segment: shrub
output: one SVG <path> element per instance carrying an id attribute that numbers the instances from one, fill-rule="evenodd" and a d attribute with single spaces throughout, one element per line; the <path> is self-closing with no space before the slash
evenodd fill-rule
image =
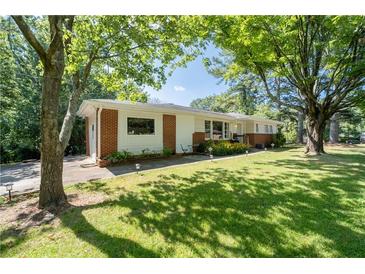
<path id="1" fill-rule="evenodd" d="M 173 153 L 173 152 L 170 148 L 164 147 L 162 152 L 163 156 L 168 157 L 172 155 Z"/>
<path id="2" fill-rule="evenodd" d="M 198 153 L 202 153 L 206 152 L 206 150 L 205 143 L 199 143 L 199 144 L 196 149 L 196 150 Z"/>
<path id="3" fill-rule="evenodd" d="M 148 148 L 141 150 L 141 154 L 140 155 L 136 155 L 135 158 L 143 158 L 147 159 L 150 158 L 154 158 L 158 157 L 162 155 L 160 151 L 152 151 Z"/>
<path id="4" fill-rule="evenodd" d="M 284 145 L 286 142 L 286 140 L 283 134 L 282 133 L 280 128 L 278 128 L 278 132 L 274 135 L 273 136 L 273 142 L 275 145 L 275 147 L 280 147 L 284 146 Z"/>
<path id="5" fill-rule="evenodd" d="M 129 159 L 127 158 L 131 158 L 132 154 L 129 152 L 125 150 L 121 151 L 113 152 L 105 158 L 113 163 L 115 163 L 120 162 Z"/>
<path id="6" fill-rule="evenodd" d="M 214 144 L 215 143 L 211 140 L 208 140 L 204 142 L 199 144 L 197 148 L 197 152 L 202 153 L 208 152 L 208 148 L 213 146 Z"/>
<path id="7" fill-rule="evenodd" d="M 284 137 L 285 137 L 286 143 L 296 143 L 297 133 L 297 126 L 296 122 L 291 121 L 289 122 L 286 121 L 285 125 L 280 130 Z"/>
<path id="8" fill-rule="evenodd" d="M 220 141 L 216 143 L 211 145 L 212 149 L 212 154 L 218 156 L 232 155 L 236 154 L 240 154 L 245 153 L 245 151 L 249 149 L 249 146 L 245 144 L 237 143 L 231 143 L 228 141 Z"/>

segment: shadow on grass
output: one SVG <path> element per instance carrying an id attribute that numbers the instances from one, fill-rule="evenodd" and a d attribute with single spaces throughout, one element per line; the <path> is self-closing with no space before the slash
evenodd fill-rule
<path id="1" fill-rule="evenodd" d="M 296 175 L 292 173 L 265 179 L 256 179 L 251 181 L 245 178 L 246 171 L 233 171 L 217 168 L 213 170 L 196 173 L 189 177 L 165 176 L 158 181 L 144 185 L 150 188 L 148 192 L 121 196 L 118 202 L 118 206 L 127 207 L 133 211 L 126 217 L 122 218 L 123 222 L 136 223 L 146 231 L 159 231 L 169 242 L 185 244 L 193 250 L 197 256 L 207 256 L 202 246 L 207 246 L 215 252 L 209 256 L 232 256 L 263 257 L 267 256 L 284 257 L 304 256 L 309 257 L 317 257 L 324 256 L 324 250 L 319 250 L 317 246 L 296 245 L 294 239 L 290 239 L 285 233 L 289 230 L 298 233 L 303 236 L 312 234 L 321 235 L 328 241 L 326 249 L 330 249 L 340 256 L 364 256 L 365 239 L 364 226 L 358 227 L 352 224 L 348 215 L 352 210 L 336 199 L 340 195 L 334 195 L 334 188 L 338 188 L 352 194 L 349 198 L 354 198 L 364 194 L 363 188 L 356 181 L 348 182 L 311 181 L 307 182 L 308 191 L 303 190 L 301 184 L 288 187 L 286 183 L 286 178 L 292 178 Z M 233 238 L 236 246 L 229 246 L 221 237 Z M 278 215 L 279 222 L 270 219 L 272 214 Z M 316 196 L 316 191 L 323 195 Z M 357 232 L 360 228 L 361 233 Z"/>
<path id="2" fill-rule="evenodd" d="M 91 224 L 88 221 L 82 213 L 84 210 L 88 210 L 100 207 L 106 205 L 102 203 L 102 204 L 90 206 L 73 208 L 63 215 L 61 216 L 61 220 L 64 225 L 71 229 L 77 237 L 85 241 L 94 246 L 102 252 L 109 257 L 158 257 L 158 255 L 151 251 L 143 247 L 139 244 L 131 240 L 118 237 L 114 237 L 104 233 L 98 230 Z"/>
<path id="3" fill-rule="evenodd" d="M 161 257 L 165 256 L 224 257 L 322 257 L 326 256 L 347 257 L 365 257 L 365 225 L 363 221 L 363 206 L 365 171 L 360 164 L 365 165 L 365 155 L 361 153 L 350 155 L 327 155 L 305 161 L 297 157 L 265 163 L 283 169 L 279 174 L 267 173 L 261 176 L 249 177 L 252 171 L 243 166 L 238 171 L 218 167 L 181 176 L 176 174 L 162 175 L 156 180 L 146 182 L 139 186 L 138 192 L 129 192 L 119 195 L 116 199 L 89 206 L 72 208 L 60 217 L 63 225 L 71 229 L 77 237 L 97 248 L 109 257 Z M 135 227 L 136 235 L 131 234 L 133 240 L 109 235 L 98 230 L 84 214 L 84 210 L 100 210 L 109 208 L 118 210 L 111 212 L 122 212 L 115 223 L 110 225 Z M 144 245 L 138 237 L 138 232 L 153 237 L 161 234 L 164 240 L 161 247 Z M 109 194 L 113 191 L 102 181 L 88 187 L 86 191 L 102 191 Z M 317 172 L 317 176 L 311 177 L 311 172 Z M 260 169 L 260 162 L 255 168 Z"/>
<path id="4" fill-rule="evenodd" d="M 141 185 L 141 192 L 131 192 L 121 195 L 117 199 L 94 206 L 92 208 L 110 207 L 130 210 L 128 214 L 122 214 L 119 218 L 121 224 L 133 225 L 152 237 L 156 233 L 163 235 L 166 244 L 172 244 L 173 248 L 167 254 L 144 249 L 137 243 L 102 235 L 92 227 L 82 215 L 82 209 L 70 212 L 68 218 L 62 217 L 63 223 L 72 229 L 77 236 L 101 249 L 111 257 L 120 256 L 146 257 L 165 256 L 180 256 L 174 249 L 179 244 L 191 250 L 191 256 L 204 257 L 321 257 L 331 254 L 341 257 L 363 257 L 365 248 L 365 226 L 353 220 L 362 216 L 352 211 L 361 205 L 360 199 L 364 194 L 364 185 L 365 171 L 351 166 L 349 160 L 341 154 L 342 164 L 340 175 L 338 171 L 338 164 L 328 162 L 318 162 L 310 168 L 327 171 L 325 178 L 303 180 L 301 169 L 304 163 L 300 160 L 274 161 L 270 164 L 289 168 L 284 172 L 275 176 L 267 174 L 261 179 L 248 179 L 249 169 L 233 170 L 217 168 L 196 172 L 187 176 L 181 176 L 174 174 L 161 176 L 155 181 L 149 181 Z M 298 239 L 312 235 L 322 238 L 320 244 L 315 241 L 307 243 Z M 346 203 L 343 199 L 351 199 L 351 203 Z M 365 163 L 364 155 L 359 158 Z"/>

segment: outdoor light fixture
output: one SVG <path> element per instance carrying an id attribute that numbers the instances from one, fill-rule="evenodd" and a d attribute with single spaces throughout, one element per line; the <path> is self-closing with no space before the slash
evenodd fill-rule
<path id="1" fill-rule="evenodd" d="M 246 154 L 246 158 L 248 155 L 249 151 L 247 149 L 246 152 L 245 151 Z"/>
<path id="2" fill-rule="evenodd" d="M 8 190 L 9 196 L 9 201 L 11 201 L 11 197 L 12 199 L 11 194 L 11 193 L 13 185 L 13 183 L 9 183 L 5 185 L 6 189 L 7 192 Z"/>
<path id="3" fill-rule="evenodd" d="M 136 166 L 137 173 L 137 175 L 139 171 L 141 167 L 141 166 L 138 162 L 135 166 Z"/>
<path id="4" fill-rule="evenodd" d="M 265 146 L 264 150 L 267 151 L 267 148 Z"/>
<path id="5" fill-rule="evenodd" d="M 210 156 L 209 156 L 211 160 L 212 162 L 213 160 L 213 158 L 212 149 L 213 151 L 212 147 L 209 147 L 208 150 L 209 150 Z"/>
<path id="6" fill-rule="evenodd" d="M 274 143 L 271 144 L 272 148 L 273 149 L 274 149 L 275 145 Z"/>

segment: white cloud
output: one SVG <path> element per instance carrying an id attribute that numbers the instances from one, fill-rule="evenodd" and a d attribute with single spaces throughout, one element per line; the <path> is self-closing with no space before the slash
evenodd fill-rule
<path id="1" fill-rule="evenodd" d="M 175 91 L 185 91 L 186 90 L 185 87 L 179 85 L 175 85 L 174 88 Z"/>

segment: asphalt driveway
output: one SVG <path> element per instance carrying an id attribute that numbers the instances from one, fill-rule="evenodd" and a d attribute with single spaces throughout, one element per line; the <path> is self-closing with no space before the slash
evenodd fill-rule
<path id="1" fill-rule="evenodd" d="M 135 168 L 135 164 L 125 164 L 104 168 L 100 168 L 93 163 L 89 157 L 83 156 L 69 156 L 64 158 L 63 180 L 64 185 L 100 179 L 109 178 L 129 173 L 136 172 Z M 39 160 L 34 162 L 26 163 L 20 163 L 0 166 L 0 195 L 3 195 L 7 193 L 4 184 L 11 182 L 13 183 L 13 193 L 17 194 L 36 191 L 39 190 L 40 182 L 40 164 Z M 184 156 L 177 156 L 166 159 L 156 159 L 140 161 L 141 167 L 141 171 L 168 167 L 204 161 L 209 161 L 209 157 L 205 155 L 188 155 Z M 224 159 L 240 157 L 245 155 L 238 155 L 236 156 L 228 156 L 214 157 L 214 161 L 224 160 Z M 264 153 L 264 151 L 259 151 L 253 148 L 248 156 L 259 153 Z"/>
<path id="2" fill-rule="evenodd" d="M 105 168 L 100 168 L 92 163 L 91 159 L 85 156 L 74 156 L 70 157 L 65 157 L 64 162 L 63 178 L 64 184 L 68 184 L 82 182 L 104 178 L 109 178 L 128 173 L 135 172 L 135 164 L 126 164 L 117 166 L 113 166 Z M 3 185 L 10 182 L 14 183 L 13 188 L 14 193 L 24 193 L 39 190 L 40 182 L 40 164 L 39 160 L 34 162 L 13 164 L 9 165 L 2 165 L 0 168 L 0 195 L 6 194 L 6 190 Z M 189 163 L 191 163 L 208 159 L 207 156 L 201 155 L 189 155 L 191 156 L 174 157 L 167 159 L 158 159 L 146 161 L 141 161 L 141 169 L 144 170 L 153 169 Z"/>

